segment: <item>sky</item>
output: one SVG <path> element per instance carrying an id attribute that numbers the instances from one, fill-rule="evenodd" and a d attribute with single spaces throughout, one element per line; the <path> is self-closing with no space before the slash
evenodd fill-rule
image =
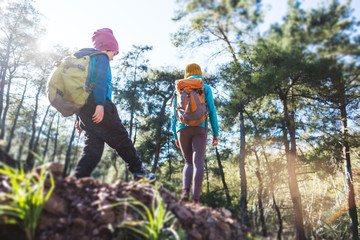
<path id="1" fill-rule="evenodd" d="M 39 44 L 41 50 L 45 50 L 56 44 L 60 44 L 65 47 L 75 50 L 85 47 L 92 47 L 91 40 L 91 36 L 96 29 L 107 27 L 113 30 L 115 36 L 118 41 L 120 53 L 124 53 L 131 50 L 133 45 L 148 45 L 153 46 L 153 50 L 147 55 L 150 61 L 151 67 L 160 67 L 173 66 L 180 69 L 184 69 L 187 63 L 195 62 L 205 67 L 212 63 L 209 62 L 210 52 L 205 51 L 201 52 L 194 51 L 181 58 L 181 51 L 172 45 L 170 34 L 176 32 L 179 26 L 171 20 L 174 15 L 177 7 L 176 0 L 66 0 L 35 0 L 35 8 L 43 15 L 41 22 L 47 31 L 46 35 L 42 38 Z M 265 22 L 260 29 L 267 29 L 271 23 L 281 22 L 287 8 L 287 0 L 263 0 L 264 6 L 267 6 Z M 322 1 L 329 2 L 329 0 L 304 0 L 303 7 L 310 8 L 318 6 Z M 354 16 L 360 16 L 360 0 L 353 0 L 352 6 L 355 10 Z M 342 3 L 347 0 L 341 0 Z"/>

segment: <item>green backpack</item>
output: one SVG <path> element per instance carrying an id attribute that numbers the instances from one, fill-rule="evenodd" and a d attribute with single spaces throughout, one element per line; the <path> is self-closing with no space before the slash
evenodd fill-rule
<path id="1" fill-rule="evenodd" d="M 76 58 L 75 56 L 68 56 L 60 61 L 56 61 L 53 65 L 54 67 L 48 79 L 47 83 L 46 92 L 52 106 L 65 117 L 67 117 L 77 113 L 86 102 L 93 89 L 93 83 L 89 84 L 92 73 L 91 60 L 92 56 L 103 54 L 107 56 L 104 52 L 98 52 L 93 54 L 84 56 L 80 58 Z"/>

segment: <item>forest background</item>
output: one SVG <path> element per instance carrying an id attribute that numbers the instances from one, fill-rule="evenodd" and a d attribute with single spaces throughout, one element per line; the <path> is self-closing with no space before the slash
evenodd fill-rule
<path id="1" fill-rule="evenodd" d="M 139 30 L 144 30 L 149 38 L 138 37 L 127 51 L 120 53 L 112 64 L 115 89 L 113 100 L 117 105 L 121 118 L 145 165 L 158 175 L 158 182 L 179 195 L 181 188 L 182 157 L 175 145 L 170 127 L 169 111 L 175 80 L 183 77 L 185 65 L 191 61 L 199 63 L 203 68 L 205 77 L 214 92 L 221 132 L 219 146 L 215 149 L 208 144 L 203 190 L 200 201 L 203 205 L 228 208 L 240 222 L 250 227 L 256 235 L 275 238 L 344 239 L 359 239 L 360 170 L 359 149 L 359 49 L 359 1 L 324 1 L 315 6 L 304 8 L 301 1 L 289 0 L 282 21 L 263 24 L 269 10 L 261 0 L 221 0 L 217 1 L 181 0 L 171 3 L 174 8 L 170 15 L 174 24 L 166 39 L 178 50 L 172 50 L 158 38 L 165 38 L 159 31 L 163 28 L 156 22 Z M 46 81 L 52 68 L 52 63 L 71 53 L 78 48 L 91 46 L 90 38 L 93 31 L 101 27 L 112 27 L 121 47 L 127 35 L 126 29 L 116 32 L 117 21 L 98 27 L 75 15 L 87 13 L 84 6 L 61 4 L 69 9 L 57 8 L 56 1 L 46 1 L 62 14 L 64 24 L 60 27 L 44 27 L 41 6 L 32 0 L 0 1 L 0 137 L 3 151 L 30 167 L 53 161 L 64 164 L 64 175 L 70 175 L 83 146 L 83 136 L 77 136 L 74 126 L 75 117 L 64 118 L 50 106 L 46 97 Z M 92 175 L 101 182 L 128 178 L 123 162 L 112 149 L 106 148 L 99 166 Z M 143 11 L 149 8 L 136 7 L 127 21 L 148 22 L 155 18 Z M 105 8 L 98 20 L 102 25 L 106 14 L 114 16 L 127 12 L 126 6 L 117 13 L 109 2 L 105 1 L 99 9 Z M 75 41 L 83 45 L 70 45 L 68 41 L 80 38 L 73 29 L 90 28 L 80 37 L 88 43 Z M 59 44 L 49 45 L 54 39 L 46 38 L 46 31 L 54 33 Z M 165 9 L 158 9 L 157 15 L 170 13 Z M 96 12 L 89 17 L 96 19 Z M 66 29 L 72 29 L 67 35 Z"/>

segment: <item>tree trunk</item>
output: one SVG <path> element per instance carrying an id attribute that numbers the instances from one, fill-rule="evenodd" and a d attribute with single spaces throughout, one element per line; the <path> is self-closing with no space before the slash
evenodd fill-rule
<path id="1" fill-rule="evenodd" d="M 262 138 L 260 137 L 256 122 L 255 122 L 249 114 L 245 111 L 248 117 L 253 123 L 255 127 L 255 138 L 259 140 L 259 144 L 261 147 L 262 151 L 265 161 L 267 170 L 269 174 L 270 184 L 270 190 L 273 202 L 274 207 L 276 212 L 278 221 L 279 223 L 279 227 L 277 235 L 277 240 L 281 240 L 283 226 L 282 225 L 282 220 L 281 213 L 276 201 L 274 190 L 275 183 L 273 178 L 274 174 L 272 170 L 271 164 L 269 163 L 263 142 L 262 143 Z M 286 137 L 285 136 L 284 142 L 286 152 L 288 152 L 288 142 Z M 284 133 L 284 135 L 287 136 L 287 132 L 285 126 L 285 124 L 282 124 L 282 129 Z"/>
<path id="2" fill-rule="evenodd" d="M 138 130 L 137 132 L 138 128 L 138 122 L 135 122 L 134 130 L 135 128 L 134 132 L 134 136 L 133 145 L 137 144 L 136 143 L 137 137 Z"/>
<path id="3" fill-rule="evenodd" d="M 68 146 L 66 154 L 64 167 L 63 172 L 63 178 L 64 178 L 69 175 L 68 171 L 68 168 L 70 164 L 71 156 L 71 150 L 73 141 L 75 137 L 76 127 L 75 129 L 76 122 L 76 120 L 73 127 L 73 129 L 70 140 Z"/>
<path id="4" fill-rule="evenodd" d="M 170 138 L 168 134 L 167 141 L 167 150 L 168 154 L 167 152 L 168 157 L 169 169 L 168 181 L 171 181 L 172 175 L 172 163 L 170 151 Z"/>
<path id="5" fill-rule="evenodd" d="M 60 116 L 58 113 L 57 125 L 55 137 L 54 144 L 54 148 L 51 160 L 53 163 L 55 160 L 57 149 L 58 136 L 59 128 Z"/>
<path id="6" fill-rule="evenodd" d="M 256 150 L 254 150 L 254 152 L 257 162 L 257 166 L 256 175 L 258 179 L 259 183 L 258 188 L 258 200 L 260 215 L 260 220 L 262 228 L 261 232 L 262 234 L 262 236 L 267 237 L 267 226 L 266 226 L 264 213 L 263 204 L 263 182 L 260 172 L 260 161 Z"/>
<path id="7" fill-rule="evenodd" d="M 46 138 L 46 142 L 44 148 L 43 154 L 42 155 L 42 159 L 45 161 L 46 154 L 48 150 L 48 146 L 50 138 L 50 134 L 52 126 L 56 113 L 56 112 L 52 115 L 51 119 L 47 133 Z"/>
<path id="8" fill-rule="evenodd" d="M 15 116 L 12 127 L 10 131 L 10 133 L 7 146 L 6 148 L 6 152 L 9 153 L 10 151 L 12 141 L 15 131 L 18 118 L 20 114 L 20 111 L 22 107 L 25 96 L 25 92 L 26 94 L 28 80 L 26 79 L 24 90 L 20 101 L 17 108 Z"/>
<path id="9" fill-rule="evenodd" d="M 115 170 L 114 182 L 115 181 L 117 181 L 119 177 L 119 172 L 117 166 L 116 162 L 117 163 L 116 159 L 117 161 L 117 154 L 116 150 L 113 150 L 111 160 L 113 166 Z"/>
<path id="10" fill-rule="evenodd" d="M 353 182 L 351 165 L 350 152 L 350 145 L 348 139 L 347 116 L 346 106 L 343 102 L 340 107 L 342 123 L 342 128 L 341 132 L 342 136 L 342 150 L 344 162 L 345 175 L 347 180 L 348 188 L 348 209 L 349 214 L 352 224 L 352 230 L 353 240 L 358 240 L 359 238 L 358 227 L 358 219 L 355 198 L 355 194 Z"/>
<path id="11" fill-rule="evenodd" d="M 211 192 L 210 191 L 209 175 L 208 172 L 209 174 L 208 167 L 208 162 L 206 156 L 204 156 L 205 170 L 206 179 L 207 185 L 207 193 Z"/>
<path id="12" fill-rule="evenodd" d="M 76 146 L 73 152 L 73 156 L 71 160 L 69 165 L 69 169 L 73 169 L 77 161 L 78 151 L 79 147 L 79 143 L 80 137 L 77 137 L 77 141 L 75 145 Z"/>
<path id="13" fill-rule="evenodd" d="M 34 148 L 34 144 L 36 129 L 37 111 L 38 111 L 39 103 L 39 97 L 42 90 L 44 84 L 45 78 L 42 78 L 38 88 L 38 90 L 35 97 L 35 103 L 34 112 L 32 118 L 32 132 L 29 144 L 28 151 L 28 155 L 26 161 L 26 165 L 28 169 L 32 169 L 32 168 L 34 164 L 34 157 L 33 152 Z"/>
<path id="14" fill-rule="evenodd" d="M 132 136 L 133 122 L 134 116 L 134 112 L 133 108 L 131 109 L 130 120 L 129 136 L 129 137 L 131 141 Z M 125 163 L 125 174 L 124 178 L 125 182 L 128 182 L 129 178 L 129 168 L 127 163 Z M 135 89 L 136 91 L 136 88 Z M 134 145 L 134 142 L 133 143 Z"/>
<path id="15" fill-rule="evenodd" d="M 275 184 L 273 178 L 274 174 L 271 167 L 271 164 L 270 164 L 266 154 L 265 149 L 263 145 L 261 140 L 260 139 L 260 143 L 268 171 L 269 171 L 270 184 L 270 188 L 273 204 L 277 217 L 279 225 L 278 231 L 277 234 L 277 239 L 280 240 L 282 239 L 283 223 L 281 214 L 279 206 L 278 206 L 276 201 L 274 188 Z M 286 136 L 288 134 L 284 134 L 285 136 L 284 143 L 286 151 L 284 152 L 288 152 L 289 146 Z M 283 125 L 283 132 L 287 132 L 284 123 Z"/>
<path id="16" fill-rule="evenodd" d="M 245 110 L 243 105 L 241 104 L 239 107 L 239 111 L 240 117 L 239 115 L 240 125 L 240 144 L 239 165 L 240 172 L 241 186 L 241 194 L 240 198 L 241 216 L 242 224 L 243 224 L 249 227 L 250 226 L 247 209 L 247 184 L 245 166 L 245 137 L 244 110 Z"/>
<path id="17" fill-rule="evenodd" d="M 39 129 L 38 132 L 36 139 L 34 143 L 33 150 L 36 154 L 37 153 L 38 145 L 41 133 L 42 133 L 42 129 L 44 125 L 46 120 L 47 120 L 47 116 L 51 105 L 48 105 L 47 109 L 43 118 L 43 120 Z"/>
<path id="18" fill-rule="evenodd" d="M 3 107 L 4 93 L 5 87 L 6 73 L 8 69 L 8 65 L 10 56 L 10 51 L 13 40 L 13 34 L 10 34 L 6 52 L 4 59 L 4 60 L 2 61 L 1 68 L 0 74 L 1 72 L 0 78 L 1 76 L 0 83 L 0 122 L 2 122 L 1 117 L 2 117 Z M 2 129 L 3 127 L 2 125 L 0 128 Z"/>
<path id="19" fill-rule="evenodd" d="M 150 172 L 155 173 L 157 168 L 159 157 L 161 145 L 161 128 L 160 130 L 156 130 L 158 131 L 156 138 L 156 144 L 155 155 L 154 162 L 152 167 L 152 171 Z"/>
<path id="20" fill-rule="evenodd" d="M 6 98 L 6 102 L 5 107 L 3 111 L 1 127 L 1 130 L 0 139 L 4 139 L 5 133 L 5 124 L 8 111 L 10 104 L 10 92 L 12 76 L 12 72 L 9 77 L 7 89 Z"/>
<path id="21" fill-rule="evenodd" d="M 19 147 L 18 152 L 17 160 L 20 164 L 21 161 L 21 158 L 23 150 L 23 149 L 25 143 L 28 135 L 26 134 L 28 133 L 22 133 L 21 140 L 21 142 L 24 143 L 24 144 L 21 144 Z"/>
<path id="22" fill-rule="evenodd" d="M 160 152 L 162 140 L 162 128 L 164 123 L 165 113 L 168 101 L 170 100 L 172 95 L 171 94 L 168 98 L 164 98 L 163 101 L 162 107 L 159 114 L 158 113 L 159 123 L 156 129 L 156 137 L 155 142 L 156 140 L 156 146 L 154 163 L 152 167 L 152 173 L 155 173 L 157 168 Z"/>
<path id="23" fill-rule="evenodd" d="M 280 93 L 279 96 L 282 101 L 284 109 L 284 118 L 285 122 L 290 138 L 290 148 L 288 152 L 286 152 L 288 162 L 287 166 L 288 170 L 288 182 L 293 206 L 295 221 L 295 227 L 296 231 L 295 240 L 301 240 L 305 239 L 305 232 L 303 222 L 303 212 L 301 200 L 301 196 L 298 185 L 297 181 L 296 172 L 296 142 L 295 127 L 295 123 L 294 114 L 289 114 L 287 98 L 284 94 Z"/>
<path id="24" fill-rule="evenodd" d="M 231 200 L 229 192 L 225 179 L 225 177 L 222 165 L 220 158 L 220 157 L 217 147 L 215 147 L 217 160 L 219 168 L 220 174 L 222 180 L 223 186 L 225 193 L 227 201 L 228 206 L 231 206 Z"/>

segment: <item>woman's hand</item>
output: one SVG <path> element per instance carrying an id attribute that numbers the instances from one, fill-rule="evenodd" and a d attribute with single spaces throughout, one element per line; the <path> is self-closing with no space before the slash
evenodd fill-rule
<path id="1" fill-rule="evenodd" d="M 177 138 L 175 141 L 176 146 L 179 148 L 180 148 L 179 141 Z"/>
<path id="2" fill-rule="evenodd" d="M 102 105 L 97 105 L 95 111 L 95 112 L 92 117 L 93 122 L 97 124 L 101 122 L 103 120 L 104 114 L 104 106 Z"/>
<path id="3" fill-rule="evenodd" d="M 217 146 L 219 141 L 219 137 L 218 136 L 214 137 L 216 136 L 213 137 L 212 146 Z"/>

